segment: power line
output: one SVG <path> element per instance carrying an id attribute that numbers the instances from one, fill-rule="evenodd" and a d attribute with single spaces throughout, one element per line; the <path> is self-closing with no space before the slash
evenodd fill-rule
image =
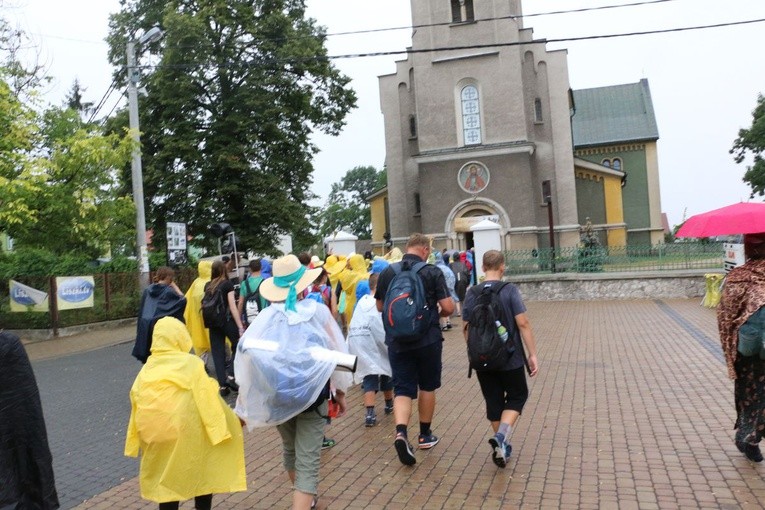
<path id="1" fill-rule="evenodd" d="M 35 36 L 68 41 L 85 43 L 90 44 L 109 44 L 103 40 L 91 40 L 75 38 L 68 37 L 55 35 L 47 34 L 36 32 L 29 32 L 29 34 Z"/>
<path id="2" fill-rule="evenodd" d="M 472 23 L 513 19 L 520 19 L 543 16 L 585 12 L 619 8 L 626 7 L 631 7 L 675 1 L 676 0 L 647 0 L 633 3 L 581 8 L 568 10 L 561 10 L 527 14 L 501 16 L 497 17 L 481 18 L 469 21 Z M 460 24 L 460 22 L 449 21 L 445 22 L 382 28 L 329 33 L 326 36 L 340 36 L 401 30 L 410 29 L 429 28 L 443 26 L 451 26 L 456 24 Z"/>
<path id="3" fill-rule="evenodd" d="M 415 50 L 411 49 L 393 51 L 338 55 L 326 57 L 332 59 L 358 58 L 434 52 L 441 51 L 450 51 L 470 49 L 483 49 L 488 48 L 517 46 L 533 44 L 541 44 L 603 39 L 650 35 L 699 30 L 760 23 L 765 22 L 765 18 L 721 23 L 715 24 L 652 30 L 648 31 L 633 32 L 561 38 L 514 42 L 456 46 Z"/>
<path id="4" fill-rule="evenodd" d="M 623 4 L 619 4 L 563 10 L 550 11 L 537 13 L 481 18 L 469 21 L 473 23 L 513 19 L 519 19 L 546 16 L 623 8 L 670 2 L 675 0 L 647 0 Z M 327 33 L 326 37 L 353 35 L 391 31 L 405 30 L 454 25 L 458 22 L 448 21 L 444 22 L 414 25 L 404 25 L 400 26 Z M 30 33 L 38 36 L 56 39 L 93 44 L 107 44 L 106 41 L 87 40 L 62 36 L 37 33 Z M 287 38 L 275 37 L 271 38 L 259 38 L 258 41 L 293 40 L 297 38 Z M 182 48 L 197 47 L 181 45 L 172 48 Z M 316 37 L 314 35 L 298 36 L 298 38 Z"/>
<path id="5" fill-rule="evenodd" d="M 112 114 L 120 103 L 122 102 L 122 96 L 119 96 L 117 100 L 109 112 L 109 113 L 104 116 L 102 120 L 101 125 L 103 127 L 108 119 L 110 118 Z"/>
<path id="6" fill-rule="evenodd" d="M 93 109 L 87 123 L 91 123 L 95 118 L 98 113 L 108 99 L 108 98 L 115 89 L 118 79 L 114 78 L 111 83 L 111 84 L 107 90 Z"/>
<path id="7" fill-rule="evenodd" d="M 320 60 L 329 60 L 373 57 L 435 52 L 493 48 L 540 44 L 570 42 L 651 35 L 709 29 L 760 23 L 765 22 L 765 18 L 695 26 L 622 33 L 548 39 L 542 39 L 501 43 L 478 44 L 420 49 L 409 49 L 349 54 L 283 59 L 269 59 L 265 63 L 277 65 L 284 64 L 310 62 Z M 198 64 L 157 64 L 140 66 L 141 68 L 156 69 L 160 68 L 173 69 L 184 69 L 203 68 Z"/>

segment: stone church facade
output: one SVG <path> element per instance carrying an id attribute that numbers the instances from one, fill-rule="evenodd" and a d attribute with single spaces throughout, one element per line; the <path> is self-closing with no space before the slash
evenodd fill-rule
<path id="1" fill-rule="evenodd" d="M 625 221 L 623 194 L 629 185 L 647 184 L 648 180 L 632 179 L 623 188 L 625 173 L 605 155 L 637 144 L 611 137 L 601 142 L 608 144 L 600 153 L 601 140 L 591 136 L 581 153 L 575 153 L 576 114 L 575 93 L 570 90 L 566 50 L 548 51 L 543 41 L 534 41 L 531 29 L 523 28 L 520 0 L 412 0 L 412 47 L 407 59 L 396 62 L 396 73 L 379 77 L 381 107 L 385 123 L 387 186 L 368 197 L 372 207 L 373 245 L 382 248 L 384 233 L 389 233 L 395 245 L 400 245 L 412 231 L 432 235 L 436 248 L 465 249 L 473 245 L 470 227 L 484 218 L 499 222 L 505 250 L 528 249 L 549 246 L 548 210 L 543 198 L 543 183 L 549 182 L 557 246 L 576 246 L 584 213 L 601 233 L 603 244 L 626 244 L 630 227 Z M 651 236 L 651 218 L 640 227 Z M 660 208 L 658 201 L 645 207 Z M 656 139 L 641 141 L 655 145 Z"/>

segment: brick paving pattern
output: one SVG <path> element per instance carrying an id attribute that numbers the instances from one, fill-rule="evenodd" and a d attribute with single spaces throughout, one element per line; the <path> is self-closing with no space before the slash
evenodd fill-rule
<path id="1" fill-rule="evenodd" d="M 363 427 L 364 411 L 358 386 L 349 393 L 349 414 L 333 423 L 326 434 L 339 442 L 322 456 L 319 509 L 446 508 L 450 509 L 535 508 L 583 509 L 762 508 L 765 497 L 765 466 L 748 462 L 733 444 L 732 384 L 721 361 L 714 311 L 700 307 L 697 300 L 635 301 L 553 302 L 528 303 L 529 313 L 536 334 L 541 368 L 540 375 L 530 383 L 530 399 L 512 437 L 514 450 L 507 469 L 500 470 L 490 461 L 489 428 L 476 378 L 468 379 L 463 339 L 457 329 L 447 332 L 444 354 L 443 388 L 439 392 L 433 431 L 443 439 L 433 450 L 416 452 L 417 464 L 412 469 L 399 464 L 393 449 L 393 420 L 383 415 L 381 400 L 378 406 L 378 427 Z M 244 435 L 249 489 L 245 493 L 216 495 L 213 503 L 216 508 L 289 508 L 292 490 L 281 467 L 280 441 L 275 429 L 260 429 Z M 155 504 L 140 500 L 137 478 L 132 478 L 76 507 L 86 509 L 156 508 Z M 416 436 L 416 413 L 411 426 Z M 193 508 L 189 501 L 182 508 Z"/>

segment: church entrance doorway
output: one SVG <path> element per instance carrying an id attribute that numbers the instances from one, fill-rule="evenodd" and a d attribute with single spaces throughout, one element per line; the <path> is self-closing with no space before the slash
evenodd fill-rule
<path id="1" fill-rule="evenodd" d="M 474 247 L 474 237 L 473 232 L 467 232 L 463 235 L 465 235 L 466 250 L 469 250 Z"/>

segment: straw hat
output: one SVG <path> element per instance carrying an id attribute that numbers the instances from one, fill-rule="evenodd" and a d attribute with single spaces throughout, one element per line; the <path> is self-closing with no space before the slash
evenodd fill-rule
<path id="1" fill-rule="evenodd" d="M 291 254 L 277 259 L 273 262 L 273 277 L 267 279 L 263 281 L 260 287 L 260 293 L 264 299 L 273 302 L 279 302 L 287 300 L 289 291 L 289 287 L 280 287 L 275 284 L 275 277 L 284 278 L 296 273 L 304 267 L 295 255 Z M 321 273 L 321 268 L 314 269 L 305 269 L 304 274 L 300 277 L 295 285 L 296 292 L 299 293 L 311 284 Z"/>
<path id="2" fill-rule="evenodd" d="M 325 264 L 324 263 L 316 254 L 311 257 L 311 261 L 309 267 L 312 268 L 316 268 L 320 267 Z"/>

